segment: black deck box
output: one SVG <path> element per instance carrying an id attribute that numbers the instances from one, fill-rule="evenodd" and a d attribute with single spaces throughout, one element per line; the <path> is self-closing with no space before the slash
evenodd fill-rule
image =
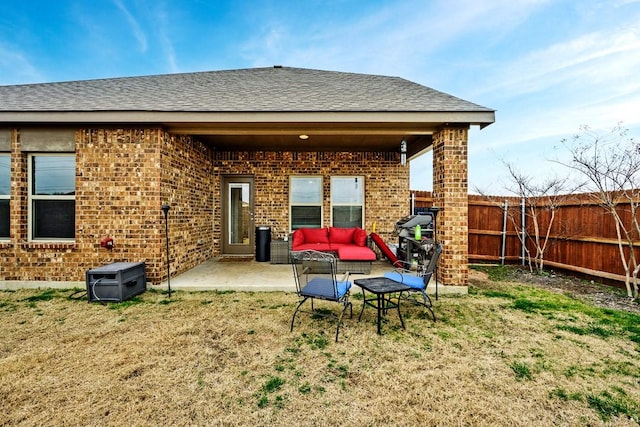
<path id="1" fill-rule="evenodd" d="M 88 298 L 89 302 L 99 301 L 108 302 L 122 302 L 146 291 L 146 281 L 145 262 L 139 262 L 135 263 L 129 262 L 116 262 L 86 272 L 86 282 Z"/>

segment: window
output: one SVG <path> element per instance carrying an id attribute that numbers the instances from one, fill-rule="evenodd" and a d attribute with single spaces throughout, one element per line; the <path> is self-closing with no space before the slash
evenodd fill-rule
<path id="1" fill-rule="evenodd" d="M 291 231 L 304 227 L 318 228 L 322 226 L 322 200 L 323 202 L 322 178 L 315 176 L 298 176 L 290 178 L 290 211 Z"/>
<path id="2" fill-rule="evenodd" d="M 0 239 L 7 239 L 10 235 L 10 159 L 10 155 L 7 153 L 0 153 Z"/>
<path id="3" fill-rule="evenodd" d="M 331 195 L 332 225 L 336 227 L 363 227 L 364 217 L 364 177 L 358 176 L 350 176 L 338 177 L 331 177 Z"/>
<path id="4" fill-rule="evenodd" d="M 29 175 L 30 235 L 33 240 L 69 240 L 75 238 L 75 155 L 45 154 L 38 154 L 29 156 Z"/>

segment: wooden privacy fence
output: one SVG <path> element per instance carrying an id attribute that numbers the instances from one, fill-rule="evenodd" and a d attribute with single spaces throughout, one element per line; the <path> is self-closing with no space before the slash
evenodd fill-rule
<path id="1" fill-rule="evenodd" d="M 604 208 L 596 204 L 592 196 L 587 193 L 564 198 L 557 209 L 544 258 L 546 266 L 572 271 L 609 280 L 625 282 L 625 271 L 620 257 L 614 219 Z M 518 233 L 523 219 L 522 212 L 522 204 L 530 203 L 515 197 L 500 197 L 469 195 L 468 202 L 468 222 L 469 262 L 490 262 L 523 263 L 523 249 Z M 433 206 L 432 193 L 423 191 L 411 191 L 411 209 L 416 209 Z M 543 208 L 543 201 L 536 201 L 538 208 L 538 219 L 542 236 L 546 233 L 550 217 L 550 211 Z M 628 202 L 621 201 L 618 206 L 618 213 L 625 220 L 625 224 L 631 224 L 631 214 Z M 529 234 L 533 236 L 533 224 L 529 217 L 525 215 L 525 225 Z M 640 238 L 634 235 L 634 247 L 636 257 L 640 256 Z M 532 242 L 528 240 L 527 248 L 535 255 L 535 248 Z M 628 250 L 625 246 L 625 257 L 628 258 Z"/>

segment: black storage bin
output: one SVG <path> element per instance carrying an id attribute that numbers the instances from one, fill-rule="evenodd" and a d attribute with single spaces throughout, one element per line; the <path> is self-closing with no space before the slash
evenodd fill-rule
<path id="1" fill-rule="evenodd" d="M 86 283 L 88 298 L 89 302 L 101 301 L 102 302 L 120 302 L 125 301 L 136 295 L 140 294 L 146 291 L 146 279 L 145 262 L 139 262 L 135 263 L 127 262 L 117 262 L 90 270 L 86 272 Z"/>
<path id="2" fill-rule="evenodd" d="M 261 262 L 269 262 L 270 260 L 271 227 L 266 226 L 260 226 L 256 228 L 256 234 L 255 238 L 256 250 L 256 261 Z"/>

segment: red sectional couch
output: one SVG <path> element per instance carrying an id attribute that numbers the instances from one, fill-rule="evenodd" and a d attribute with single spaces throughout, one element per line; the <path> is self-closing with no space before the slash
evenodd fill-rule
<path id="1" fill-rule="evenodd" d="M 357 227 L 351 228 L 329 227 L 323 228 L 301 228 L 293 232 L 291 239 L 292 241 L 291 250 L 296 251 L 312 249 L 327 252 L 336 252 L 338 260 L 338 272 L 348 271 L 352 273 L 370 273 L 371 262 L 376 260 L 376 254 L 367 245 L 367 231 Z"/>

